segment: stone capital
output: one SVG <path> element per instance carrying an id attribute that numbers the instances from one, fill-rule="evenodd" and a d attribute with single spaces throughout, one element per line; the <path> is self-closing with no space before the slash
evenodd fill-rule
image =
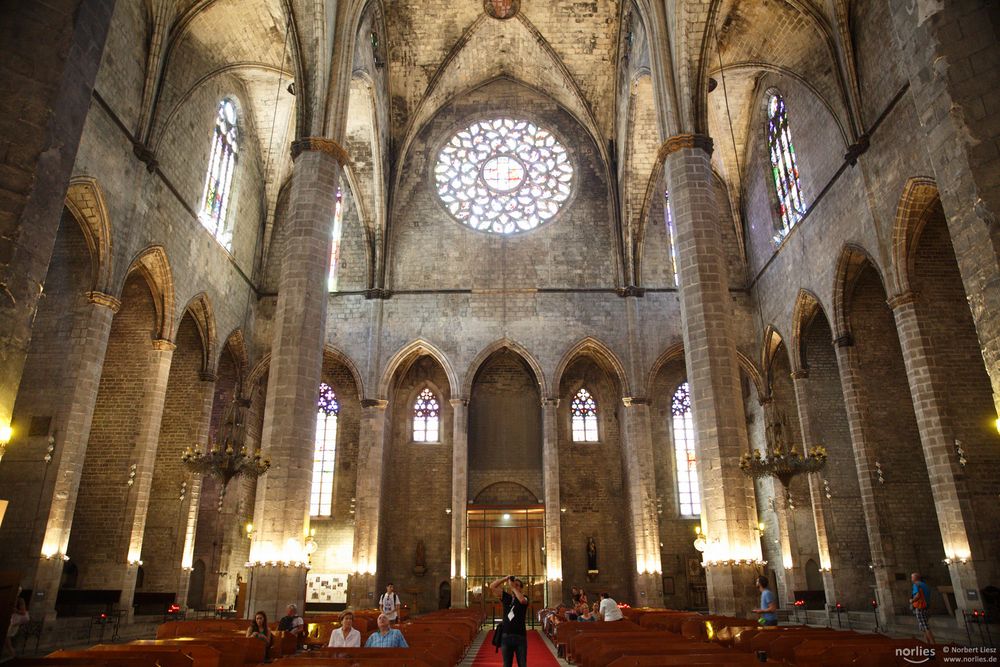
<path id="1" fill-rule="evenodd" d="M 154 338 L 151 342 L 153 349 L 159 351 L 172 351 L 176 349 L 176 345 L 172 342 L 168 340 L 159 338 Z"/>
<path id="2" fill-rule="evenodd" d="M 842 348 L 853 347 L 854 344 L 853 337 L 850 333 L 846 333 L 840 336 L 839 336 L 833 340 L 833 344 L 835 347 Z"/>
<path id="3" fill-rule="evenodd" d="M 452 398 L 448 400 L 451 405 L 456 408 L 461 407 L 467 407 L 469 403 L 469 398 Z"/>
<path id="4" fill-rule="evenodd" d="M 651 400 L 644 397 L 622 396 L 622 402 L 625 407 L 641 406 L 645 405 L 647 406 L 651 404 Z"/>
<path id="5" fill-rule="evenodd" d="M 616 290 L 618 296 L 624 298 L 633 297 L 637 298 L 645 296 L 645 288 L 640 287 L 633 285 L 622 287 Z"/>
<path id="6" fill-rule="evenodd" d="M 714 148 L 714 142 L 709 136 L 701 134 L 680 134 L 668 138 L 661 146 L 658 151 L 657 158 L 657 162 L 662 162 L 671 154 L 680 150 L 690 148 L 698 148 L 711 155 Z"/>
<path id="7" fill-rule="evenodd" d="M 388 405 L 388 401 L 383 399 L 377 399 L 365 398 L 367 399 L 362 399 L 360 403 L 362 408 L 374 408 L 382 410 L 386 409 Z"/>
<path id="8" fill-rule="evenodd" d="M 199 373 L 199 379 L 204 382 L 216 382 L 218 378 L 218 374 L 213 371 L 208 370 L 204 370 Z"/>
<path id="9" fill-rule="evenodd" d="M 111 309 L 113 313 L 117 313 L 121 306 L 121 301 L 118 299 L 108 294 L 98 291 L 89 291 L 85 293 L 88 301 L 93 304 Z"/>
<path id="10" fill-rule="evenodd" d="M 911 290 L 906 291 L 889 298 L 886 302 L 890 309 L 894 311 L 901 307 L 915 303 L 917 299 L 917 294 Z"/>
<path id="11" fill-rule="evenodd" d="M 558 408 L 560 401 L 560 399 L 556 397 L 548 397 L 542 399 L 541 403 L 543 408 L 547 407 Z"/>
<path id="12" fill-rule="evenodd" d="M 323 152 L 331 156 L 342 166 L 347 165 L 350 160 L 347 151 L 339 144 L 335 141 L 331 139 L 320 137 L 305 137 L 293 142 L 291 148 L 291 153 L 293 160 L 304 152 L 311 151 L 316 151 Z"/>
<path id="13" fill-rule="evenodd" d="M 760 395 L 758 398 L 759 405 L 763 406 L 767 406 L 773 402 L 773 396 L 769 395 Z"/>
<path id="14" fill-rule="evenodd" d="M 793 381 L 795 380 L 806 379 L 809 377 L 809 368 L 803 368 L 801 369 L 795 370 L 790 373 L 790 376 Z"/>

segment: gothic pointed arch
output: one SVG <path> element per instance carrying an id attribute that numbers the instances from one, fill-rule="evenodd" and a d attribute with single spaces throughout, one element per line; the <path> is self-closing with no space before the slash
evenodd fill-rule
<path id="1" fill-rule="evenodd" d="M 505 337 L 490 344 L 479 353 L 469 366 L 462 384 L 462 396 L 470 396 L 475 378 L 480 368 L 488 358 L 498 351 L 506 349 L 521 357 L 531 369 L 539 386 L 542 397 L 549 396 L 546 378 L 541 366 L 535 358 L 527 350 L 524 346 L 509 338 Z"/>
<path id="2" fill-rule="evenodd" d="M 383 398 L 388 396 L 393 380 L 400 369 L 408 365 L 421 356 L 430 356 L 443 368 L 448 378 L 450 394 L 454 397 L 459 396 L 458 390 L 459 384 L 453 366 L 441 350 L 433 344 L 423 339 L 419 339 L 409 343 L 398 350 L 390 359 L 386 365 L 378 385 L 378 397 Z"/>
<path id="3" fill-rule="evenodd" d="M 113 260 L 113 239 L 110 218 L 102 188 L 96 178 L 82 175 L 71 178 L 65 201 L 66 206 L 80 225 L 90 251 L 92 262 L 92 291 L 110 293 L 112 282 Z"/>
<path id="4" fill-rule="evenodd" d="M 564 353 L 557 366 L 554 374 L 551 386 L 556 387 L 560 386 L 567 368 L 577 357 L 586 356 L 593 359 L 607 371 L 615 376 L 622 391 L 628 393 L 633 389 L 624 366 L 616 354 L 603 342 L 592 336 L 587 336 L 577 342 L 568 350 Z"/>
<path id="5" fill-rule="evenodd" d="M 849 339 L 851 332 L 849 315 L 850 307 L 850 297 L 857 279 L 866 265 L 870 265 L 877 273 L 881 282 L 885 286 L 885 281 L 879 266 L 872 256 L 862 245 L 854 243 L 846 243 L 842 249 L 837 264 L 833 289 L 833 316 L 834 335 L 836 339 Z"/>
<path id="6" fill-rule="evenodd" d="M 155 337 L 164 340 L 171 341 L 174 332 L 175 306 L 174 282 L 171 269 L 164 247 L 159 245 L 148 247 L 136 255 L 130 264 L 126 277 L 134 271 L 139 271 L 145 279 L 151 291 L 156 311 L 156 324 Z"/>
<path id="7" fill-rule="evenodd" d="M 213 373 L 215 369 L 217 340 L 216 325 L 213 309 L 208 295 L 204 292 L 200 292 L 191 299 L 185 307 L 184 312 L 190 314 L 197 327 L 202 343 L 203 356 L 202 365 L 202 372 L 208 374 Z"/>
<path id="8" fill-rule="evenodd" d="M 811 291 L 804 289 L 800 289 L 793 309 L 792 322 L 792 328 L 789 346 L 793 372 L 807 369 L 805 345 L 803 336 L 816 314 L 821 313 L 826 317 L 825 311 L 818 297 Z"/>
<path id="9" fill-rule="evenodd" d="M 893 228 L 892 251 L 892 274 L 898 293 L 904 293 L 910 290 L 910 285 L 914 267 L 915 253 L 921 234 L 935 203 L 940 200 L 936 182 L 930 177 L 919 176 L 908 179 L 904 185 L 896 210 Z"/>

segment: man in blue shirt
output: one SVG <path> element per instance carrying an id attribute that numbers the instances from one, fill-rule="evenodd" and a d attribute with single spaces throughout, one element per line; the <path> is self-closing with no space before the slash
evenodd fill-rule
<path id="1" fill-rule="evenodd" d="M 778 622 L 776 611 L 777 611 L 777 605 L 774 593 L 769 588 L 769 582 L 767 577 L 761 576 L 757 578 L 757 587 L 761 594 L 760 603 L 760 607 L 751 611 L 760 614 L 760 624 L 764 626 L 777 626 Z"/>
<path id="2" fill-rule="evenodd" d="M 378 627 L 378 631 L 372 634 L 368 639 L 365 645 L 366 648 L 409 648 L 407 643 L 400 630 L 391 628 L 388 617 L 384 614 L 380 614 L 377 619 Z"/>
<path id="3" fill-rule="evenodd" d="M 912 587 L 911 592 L 911 606 L 919 628 L 924 634 L 925 641 L 930 644 L 936 643 L 934 637 L 929 627 L 929 619 L 928 610 L 930 593 L 930 589 L 924 581 L 921 574 L 914 572 L 911 576 Z"/>

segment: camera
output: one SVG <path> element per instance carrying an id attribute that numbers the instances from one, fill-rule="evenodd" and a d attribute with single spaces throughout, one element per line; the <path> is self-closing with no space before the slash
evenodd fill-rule
<path id="1" fill-rule="evenodd" d="M 508 581 L 509 581 L 513 582 L 515 579 L 516 578 L 512 575 L 508 576 Z"/>

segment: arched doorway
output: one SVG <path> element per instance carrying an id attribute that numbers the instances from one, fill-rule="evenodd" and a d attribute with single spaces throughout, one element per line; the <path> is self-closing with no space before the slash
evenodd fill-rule
<path id="1" fill-rule="evenodd" d="M 515 351 L 503 348 L 490 355 L 479 368 L 472 385 L 469 412 L 469 435 L 468 494 L 473 500 L 467 511 L 468 548 L 467 599 L 469 605 L 492 604 L 487 587 L 490 582 L 510 574 L 524 580 L 526 592 L 534 607 L 546 601 L 545 554 L 545 508 L 543 502 L 541 399 L 538 380 L 528 362 Z"/>

